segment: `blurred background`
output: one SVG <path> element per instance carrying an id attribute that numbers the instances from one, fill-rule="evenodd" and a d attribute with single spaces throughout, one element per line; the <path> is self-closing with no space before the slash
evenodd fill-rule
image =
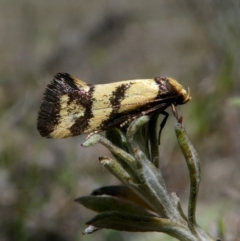
<path id="1" fill-rule="evenodd" d="M 106 149 L 99 145 L 85 149 L 80 146 L 87 136 L 82 136 L 61 140 L 50 140 L 42 138 L 36 130 L 36 120 L 44 89 L 57 72 L 67 72 L 91 84 L 112 82 L 130 79 L 151 78 L 157 76 L 169 76 L 175 78 L 185 87 L 190 87 L 192 100 L 185 105 L 178 107 L 178 113 L 184 117 L 184 124 L 189 136 L 199 153 L 202 163 L 202 179 L 197 210 L 198 223 L 214 236 L 227 240 L 240 240 L 240 100 L 240 4 L 238 0 L 219 1 L 201 0 L 170 0 L 166 1 L 148 0 L 77 1 L 73 0 L 63 1 L 0 0 L 0 7 L 0 170 L 0 241 L 47 240 L 57 241 L 80 240 L 113 240 L 117 241 L 134 240 L 173 240 L 165 235 L 156 233 L 132 233 L 101 230 L 89 236 L 81 236 L 86 224 L 84 223 L 96 214 L 73 202 L 75 198 L 89 194 L 94 189 L 107 185 L 119 184 L 118 180 L 102 167 L 98 161 L 99 156 L 110 155 Z M 178 146 L 174 131 L 175 120 L 169 109 L 170 117 L 162 134 L 162 143 L 160 147 L 160 164 L 169 192 L 177 192 L 181 199 L 186 210 L 189 188 L 188 174 L 185 162 Z"/>

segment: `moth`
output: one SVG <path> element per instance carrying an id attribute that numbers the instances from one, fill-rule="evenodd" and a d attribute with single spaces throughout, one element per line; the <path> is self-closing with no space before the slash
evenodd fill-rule
<path id="1" fill-rule="evenodd" d="M 53 81 L 47 87 L 44 93 L 44 97 L 38 114 L 37 125 L 38 132 L 44 137 L 51 138 L 65 138 L 88 133 L 97 133 L 116 126 L 121 126 L 143 115 L 150 115 L 157 111 L 165 116 L 161 125 L 161 131 L 167 120 L 168 114 L 165 110 L 167 107 L 185 104 L 191 99 L 189 91 L 186 91 L 183 86 L 173 79 L 168 77 L 156 77 L 152 79 L 145 79 L 127 80 L 108 84 L 92 85 L 86 83 L 66 73 L 59 73 L 54 76 Z"/>

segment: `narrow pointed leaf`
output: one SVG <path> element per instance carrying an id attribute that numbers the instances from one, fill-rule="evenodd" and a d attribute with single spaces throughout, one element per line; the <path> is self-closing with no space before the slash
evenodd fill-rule
<path id="1" fill-rule="evenodd" d="M 120 185 L 118 186 L 108 186 L 97 189 L 92 192 L 91 195 L 97 196 L 100 195 L 107 195 L 124 199 L 126 201 L 128 201 L 139 205 L 146 209 L 154 211 L 142 198 L 126 186 Z"/>
<path id="2" fill-rule="evenodd" d="M 117 161 L 116 160 L 109 157 L 104 156 L 99 158 L 100 163 L 107 169 L 116 177 L 122 182 L 127 185 L 130 185 L 137 186 L 139 182 L 138 177 L 134 176 L 136 175 L 132 173 L 132 169 L 131 172 L 128 168 L 126 169 L 125 170 L 125 166 L 122 165 Z"/>
<path id="3" fill-rule="evenodd" d="M 111 129 L 106 130 L 106 138 L 112 142 L 112 143 L 120 148 L 125 151 L 128 152 L 128 147 L 126 138 L 124 134 L 120 129 L 115 128 L 111 128 Z"/>
<path id="4" fill-rule="evenodd" d="M 148 116 L 143 116 L 133 121 L 130 125 L 127 131 L 127 135 L 126 135 L 129 146 L 133 143 L 135 143 L 139 149 L 140 149 L 144 152 L 148 159 L 150 159 L 150 155 L 148 146 L 147 127 L 145 124 L 149 121 L 150 117 Z M 130 148 L 132 155 L 134 155 L 134 149 L 132 148 Z"/>
<path id="5" fill-rule="evenodd" d="M 138 215 L 132 215 L 123 213 L 115 212 L 106 212 L 98 215 L 94 217 L 94 218 L 87 222 L 87 225 L 92 225 L 95 227 L 101 228 L 112 229 L 120 231 L 141 232 L 163 232 L 168 234 L 180 240 L 189 241 L 197 241 L 199 240 L 187 231 L 189 230 L 185 227 L 169 220 L 170 219 L 165 219 L 154 217 L 149 217 Z"/>
<path id="6" fill-rule="evenodd" d="M 101 212 L 112 211 L 117 211 L 123 213 L 129 213 L 137 215 L 150 216 L 156 216 L 140 206 L 124 200 L 119 198 L 103 196 L 86 196 L 76 199 L 75 201 L 92 210 L 101 213 Z"/>
<path id="7" fill-rule="evenodd" d="M 154 165 L 148 158 L 142 150 L 140 146 L 138 146 L 138 142 L 135 141 L 135 135 L 140 128 L 149 120 L 149 117 L 144 116 L 132 122 L 128 129 L 127 134 L 127 138 L 132 154 L 136 160 L 136 166 L 138 169 L 138 176 L 142 184 L 143 188 L 139 189 L 139 193 L 141 191 L 144 197 L 147 192 L 147 199 L 149 200 L 143 199 L 150 202 L 148 202 L 158 213 L 158 214 L 165 218 L 176 219 L 181 220 L 179 221 L 184 221 L 180 215 L 177 209 L 173 204 L 171 199 L 166 189 L 165 184 L 160 171 Z"/>
<path id="8" fill-rule="evenodd" d="M 136 158 L 139 162 L 139 178 L 148 194 L 148 198 L 151 203 L 154 204 L 154 210 L 158 210 L 159 214 L 163 215 L 163 217 L 169 218 L 175 220 L 173 219 L 178 219 L 179 221 L 183 221 L 181 216 L 180 216 L 178 211 L 175 206 L 174 206 L 170 197 L 166 189 L 161 173 L 156 168 L 150 161 L 146 161 L 145 158 L 144 153 L 141 152 L 141 150 L 136 150 L 135 154 Z"/>
<path id="9" fill-rule="evenodd" d="M 83 232 L 82 234 L 84 235 L 88 234 L 92 234 L 92 233 L 97 231 L 101 229 L 96 227 L 95 227 L 91 225 L 89 225 Z"/>
<path id="10" fill-rule="evenodd" d="M 200 160 L 195 148 L 194 147 L 188 138 L 186 134 L 186 132 L 182 124 L 183 123 L 177 123 L 175 126 L 175 130 L 178 141 L 181 149 L 186 161 L 188 167 L 190 179 L 190 192 L 189 201 L 188 214 L 189 226 L 194 232 L 195 230 L 196 225 L 197 227 L 195 212 L 196 212 L 197 198 L 199 189 L 201 173 L 200 168 Z"/>
<path id="11" fill-rule="evenodd" d="M 158 121 L 159 113 L 155 113 L 150 119 L 148 125 L 149 134 L 148 136 L 150 144 L 150 148 L 151 160 L 154 165 L 158 168 L 159 166 L 159 151 L 157 135 L 157 125 Z"/>
<path id="12" fill-rule="evenodd" d="M 102 137 L 102 136 L 98 134 L 93 134 L 95 135 L 90 136 L 85 142 L 80 145 L 83 147 L 88 147 L 96 145 L 100 140 Z"/>
<path id="13" fill-rule="evenodd" d="M 119 148 L 111 143 L 110 141 L 103 137 L 98 141 L 111 151 L 115 155 L 119 157 L 123 160 L 131 167 L 132 167 L 133 170 L 135 166 L 135 161 L 133 157 L 128 153 Z"/>

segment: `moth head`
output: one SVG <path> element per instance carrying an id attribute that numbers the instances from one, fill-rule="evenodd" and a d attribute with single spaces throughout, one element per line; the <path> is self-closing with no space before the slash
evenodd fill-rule
<path id="1" fill-rule="evenodd" d="M 173 89 L 175 93 L 176 92 L 178 96 L 176 99 L 176 105 L 179 105 L 187 103 L 190 99 L 191 101 L 190 91 L 189 87 L 187 92 L 182 85 L 178 83 L 175 79 L 171 78 L 168 78 L 169 83 Z"/>

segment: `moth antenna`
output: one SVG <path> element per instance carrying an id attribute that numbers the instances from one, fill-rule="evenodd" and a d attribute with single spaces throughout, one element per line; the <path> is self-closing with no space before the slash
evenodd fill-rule
<path id="1" fill-rule="evenodd" d="M 191 100 L 190 92 L 190 88 L 188 86 L 188 91 L 187 95 L 189 100 Z"/>

